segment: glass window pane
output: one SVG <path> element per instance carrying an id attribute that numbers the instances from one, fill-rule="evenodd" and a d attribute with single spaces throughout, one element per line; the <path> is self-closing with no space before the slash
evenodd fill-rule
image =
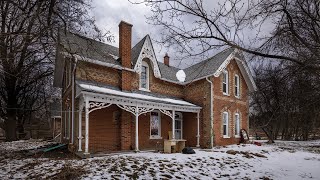
<path id="1" fill-rule="evenodd" d="M 225 125 L 223 125 L 223 135 L 227 135 L 227 126 Z"/>
<path id="2" fill-rule="evenodd" d="M 151 136 L 159 136 L 160 134 L 159 130 L 160 128 L 160 122 L 158 114 L 159 115 L 157 112 L 151 112 L 151 118 L 150 122 L 151 130 Z"/>
<path id="3" fill-rule="evenodd" d="M 181 123 L 182 124 L 180 120 L 176 120 L 175 123 L 175 129 L 182 129 L 181 127 Z"/>

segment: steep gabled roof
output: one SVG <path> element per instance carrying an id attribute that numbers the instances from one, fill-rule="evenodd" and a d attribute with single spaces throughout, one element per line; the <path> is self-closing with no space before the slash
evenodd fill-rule
<path id="1" fill-rule="evenodd" d="M 132 48 L 131 53 L 131 60 L 134 67 L 137 61 L 143 46 L 146 39 L 148 37 L 146 36 L 141 40 Z"/>

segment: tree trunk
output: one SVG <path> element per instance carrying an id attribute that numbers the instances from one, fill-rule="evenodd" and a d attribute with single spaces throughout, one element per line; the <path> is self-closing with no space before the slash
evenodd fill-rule
<path id="1" fill-rule="evenodd" d="M 16 115 L 14 111 L 8 111 L 8 118 L 9 119 L 5 120 L 5 129 L 6 137 L 6 141 L 13 141 L 17 140 L 16 128 L 17 126 Z"/>

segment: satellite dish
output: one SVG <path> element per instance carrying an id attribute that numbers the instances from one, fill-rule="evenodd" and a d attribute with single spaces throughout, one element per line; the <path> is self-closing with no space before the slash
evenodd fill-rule
<path id="1" fill-rule="evenodd" d="M 184 82 L 186 77 L 186 75 L 184 71 L 183 70 L 179 70 L 176 74 L 176 76 L 179 82 Z"/>

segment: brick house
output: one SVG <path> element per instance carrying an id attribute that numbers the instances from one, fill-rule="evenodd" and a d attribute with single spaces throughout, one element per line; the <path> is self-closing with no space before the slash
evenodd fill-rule
<path id="1" fill-rule="evenodd" d="M 240 129 L 248 130 L 249 92 L 254 91 L 256 87 L 247 65 L 238 50 L 232 49 L 227 49 L 214 56 L 183 70 L 186 76 L 185 80 L 178 80 L 176 74 L 181 69 L 171 66 L 169 56 L 165 55 L 163 63 L 157 60 L 149 35 L 145 36 L 142 40 L 132 47 L 131 42 L 132 25 L 122 21 L 119 25 L 119 48 L 71 33 L 60 33 L 55 65 L 54 86 L 62 88 L 62 142 L 68 142 L 70 148 L 77 152 L 89 153 L 140 150 L 153 150 L 163 148 L 164 139 L 168 139 L 168 132 L 172 132 L 172 139 L 186 139 L 186 146 L 208 148 L 217 145 L 233 144 L 238 142 Z"/>

